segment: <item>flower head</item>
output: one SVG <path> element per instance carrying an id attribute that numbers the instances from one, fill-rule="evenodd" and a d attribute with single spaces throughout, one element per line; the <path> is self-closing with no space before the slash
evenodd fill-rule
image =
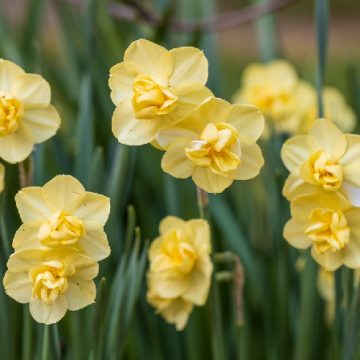
<path id="1" fill-rule="evenodd" d="M 217 98 L 209 98 L 201 104 L 175 127 L 160 131 L 157 137 L 157 141 L 166 151 L 162 160 L 162 169 L 174 177 L 186 178 L 191 176 L 196 185 L 210 193 L 218 193 L 229 187 L 234 180 L 243 180 L 255 177 L 259 172 L 263 164 L 262 152 L 256 142 L 264 128 L 264 119 L 258 110 L 254 107 L 246 105 L 232 105 L 225 101 Z"/>
<path id="2" fill-rule="evenodd" d="M 140 145 L 153 142 L 159 130 L 176 124 L 181 118 L 189 113 L 194 107 L 212 94 L 205 86 L 208 75 L 208 62 L 201 50 L 190 47 L 182 47 L 173 49 L 169 51 L 162 47 L 147 40 L 141 39 L 131 43 L 124 55 L 124 61 L 112 67 L 110 71 L 109 85 L 111 90 L 111 98 L 116 107 L 112 122 L 112 131 L 120 143 L 131 145 Z"/>
<path id="3" fill-rule="evenodd" d="M 291 138 L 284 143 L 281 153 L 282 159 L 290 174 L 286 182 L 283 190 L 284 196 L 292 201 L 296 196 L 316 192 L 319 188 L 328 192 L 338 191 L 348 197 L 351 203 L 357 206 L 360 205 L 360 162 L 359 158 L 360 152 L 360 135 L 345 135 L 330 121 L 323 119 L 318 119 L 310 130 L 308 135 L 300 135 Z"/>
<path id="4" fill-rule="evenodd" d="M 73 176 L 59 175 L 50 181 L 42 187 L 30 187 L 22 189 L 16 196 L 16 204 L 23 223 L 16 233 L 13 242 L 13 246 L 16 251 L 38 248 L 47 249 L 54 249 L 62 247 L 70 247 L 83 254 L 97 260 L 103 259 L 111 254 L 106 235 L 103 229 L 110 211 L 109 199 L 105 196 L 85 191 L 82 185 Z"/>
<path id="5" fill-rule="evenodd" d="M 317 193 L 297 197 L 291 204 L 291 212 L 292 218 L 286 225 L 284 229 L 284 237 L 293 246 L 300 249 L 311 247 L 311 253 L 315 260 L 328 271 L 334 271 L 343 264 L 351 268 L 358 268 L 360 265 L 360 238 L 359 233 L 360 227 L 359 223 L 360 209 L 355 207 L 350 204 L 347 199 L 335 192 L 326 192 L 321 190 Z"/>
<path id="6" fill-rule="evenodd" d="M 10 258 L 7 265 L 8 269 L 4 277 L 3 282 L 6 293 L 15 300 L 21 303 L 29 303 L 31 316 L 38 322 L 46 324 L 50 324 L 58 322 L 65 314 L 67 310 L 75 311 L 82 308 L 94 302 L 96 292 L 96 288 L 93 280 L 96 276 L 98 272 L 98 265 L 94 259 L 88 257 L 78 253 L 73 249 L 64 247 L 45 250 L 37 249 L 19 251 L 14 253 Z"/>
<path id="7" fill-rule="evenodd" d="M 9 61 L 0 59 L 0 157 L 9 163 L 14 163 L 22 161 L 29 156 L 35 144 L 43 142 L 53 136 L 60 126 L 60 118 L 55 108 L 50 104 L 51 96 L 49 84 L 39 75 L 26 73 L 20 67 Z"/>
<path id="8" fill-rule="evenodd" d="M 4 183 L 5 173 L 5 169 L 4 165 L 0 163 L 0 194 L 4 189 Z"/>
<path id="9" fill-rule="evenodd" d="M 185 326 L 194 306 L 203 306 L 207 299 L 211 281 L 212 265 L 209 255 L 211 251 L 209 227 L 206 221 L 198 219 L 186 221 L 170 216 L 160 222 L 160 235 L 151 245 L 149 252 L 150 267 L 148 273 L 148 290 L 147 297 L 148 301 L 168 322 L 176 325 L 177 330 L 182 330 Z"/>

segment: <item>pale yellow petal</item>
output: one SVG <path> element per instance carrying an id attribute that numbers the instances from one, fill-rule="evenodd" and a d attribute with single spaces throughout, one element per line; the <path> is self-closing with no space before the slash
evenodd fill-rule
<path id="1" fill-rule="evenodd" d="M 310 184 L 305 182 L 302 178 L 297 176 L 298 175 L 290 174 L 286 180 L 282 192 L 284 197 L 285 197 L 290 201 L 294 200 L 297 196 L 307 195 L 313 193 L 317 193 L 319 188 L 315 185 Z"/>
<path id="2" fill-rule="evenodd" d="M 189 287 L 189 281 L 190 281 L 189 277 L 180 277 L 178 276 L 174 277 L 170 277 L 166 274 L 157 274 L 149 273 L 150 281 L 150 288 L 160 297 L 167 299 L 173 299 L 180 296 L 186 292 Z"/>
<path id="3" fill-rule="evenodd" d="M 43 253 L 38 249 L 28 249 L 30 250 L 17 251 L 11 255 L 7 263 L 7 268 L 8 266 L 9 271 L 17 273 L 24 272 L 28 273 L 29 269 L 38 265 L 43 259 Z"/>
<path id="4" fill-rule="evenodd" d="M 84 255 L 80 253 L 73 253 L 67 256 L 67 262 L 75 266 L 76 271 L 72 278 L 73 282 L 88 281 L 93 280 L 98 274 L 99 266 L 95 259 Z"/>
<path id="5" fill-rule="evenodd" d="M 108 219 L 110 212 L 110 199 L 106 196 L 95 193 L 90 192 L 86 192 L 85 196 L 79 206 L 73 214 L 78 217 L 84 221 L 90 221 L 96 223 L 101 226 L 104 226 Z"/>
<path id="6" fill-rule="evenodd" d="M 131 43 L 127 49 L 124 56 L 124 62 L 132 63 L 132 67 L 137 70 L 138 73 L 144 75 L 149 75 L 157 78 L 163 81 L 167 81 L 173 69 L 173 58 L 168 50 L 150 41 L 144 39 L 140 39 Z"/>
<path id="7" fill-rule="evenodd" d="M 69 175 L 58 175 L 44 185 L 42 189 L 43 197 L 47 203 L 52 212 L 56 212 L 60 210 L 66 211 L 73 214 L 84 200 L 85 196 L 85 190 L 81 183 L 75 178 Z"/>
<path id="8" fill-rule="evenodd" d="M 29 108 L 24 112 L 24 116 L 21 122 L 21 126 L 25 128 L 27 132 L 31 133 L 33 139 L 35 143 L 40 143 L 46 140 L 55 135 L 60 126 L 61 120 L 59 115 L 56 109 L 50 104 L 47 108 Z"/>
<path id="9" fill-rule="evenodd" d="M 25 109 L 35 107 L 46 107 L 50 105 L 51 97 L 51 92 L 50 87 L 48 83 L 42 76 L 35 74 L 24 74 L 17 77 L 14 82 L 11 91 L 12 95 L 16 97 L 23 105 Z"/>
<path id="10" fill-rule="evenodd" d="M 196 83 L 205 84 L 207 80 L 208 76 L 208 62 L 202 50 L 192 47 L 181 47 L 170 50 L 171 55 L 173 56 L 174 62 L 174 66 L 173 71 L 170 77 L 170 85 L 174 86 L 175 85 L 185 83 Z"/>
<path id="11" fill-rule="evenodd" d="M 326 252 L 321 254 L 316 251 L 314 247 L 312 247 L 311 252 L 312 256 L 316 262 L 328 271 L 334 271 L 344 264 L 344 258 L 345 260 L 344 252 L 342 251 L 333 252 L 329 251 Z"/>
<path id="12" fill-rule="evenodd" d="M 24 74 L 24 70 L 14 63 L 0 58 L 0 93 L 2 92 L 6 94 L 9 94 L 12 86 L 16 78 L 20 75 Z"/>
<path id="13" fill-rule="evenodd" d="M 209 169 L 197 167 L 194 170 L 192 177 L 193 180 L 196 185 L 207 192 L 212 193 L 220 193 L 222 192 L 231 185 L 234 179 L 230 177 L 224 177 L 214 173 Z"/>
<path id="14" fill-rule="evenodd" d="M 37 236 L 39 231 L 39 225 L 35 223 L 36 224 L 22 224 L 15 234 L 12 245 L 15 250 L 18 251 L 28 249 L 40 248 L 41 246 L 40 242 Z"/>
<path id="15" fill-rule="evenodd" d="M 346 151 L 340 160 L 340 163 L 344 166 L 345 166 L 355 161 L 358 161 L 360 157 L 360 135 L 348 134 L 346 134 L 347 147 Z"/>
<path id="16" fill-rule="evenodd" d="M 80 239 L 79 244 L 82 250 L 85 255 L 95 259 L 95 260 L 99 261 L 109 256 L 111 250 L 108 242 L 106 233 L 104 232 L 103 228 L 96 223 L 84 222 L 86 228 L 86 232 L 84 237 Z"/>
<path id="17" fill-rule="evenodd" d="M 264 118 L 261 113 L 257 108 L 250 105 L 246 105 L 234 104 L 227 118 L 227 122 L 238 130 L 240 137 L 240 141 L 255 142 L 259 138 L 262 133 L 264 129 Z"/>
<path id="18" fill-rule="evenodd" d="M 110 69 L 109 86 L 111 90 L 111 99 L 115 105 L 118 105 L 120 101 L 127 100 L 131 100 L 133 93 L 133 85 L 135 74 L 128 71 L 124 62 L 117 64 Z"/>
<path id="19" fill-rule="evenodd" d="M 183 231 L 187 231 L 186 228 L 187 227 L 186 223 L 183 219 L 173 216 L 167 216 L 160 222 L 159 229 L 160 234 L 163 235 L 170 231 L 174 229 L 180 229 Z"/>
<path id="20" fill-rule="evenodd" d="M 305 235 L 305 228 L 303 224 L 301 224 L 297 223 L 294 219 L 290 219 L 286 224 L 284 228 L 283 235 L 285 239 L 289 242 L 289 244 L 299 249 L 305 249 L 309 247 L 312 243 L 310 239 Z"/>
<path id="21" fill-rule="evenodd" d="M 191 235 L 192 241 L 194 245 L 199 253 L 208 254 L 211 252 L 210 230 L 208 222 L 204 220 L 200 219 L 192 219 L 187 222 L 187 226 L 190 227 L 192 233 Z"/>
<path id="22" fill-rule="evenodd" d="M 78 283 L 70 282 L 68 288 L 64 294 L 67 300 L 68 308 L 69 310 L 73 311 L 81 309 L 95 302 L 96 290 L 94 281 L 83 281 Z"/>
<path id="23" fill-rule="evenodd" d="M 355 185 L 352 183 L 345 181 L 343 184 L 342 188 L 345 195 L 354 206 L 360 207 L 360 187 L 357 185 Z"/>
<path id="24" fill-rule="evenodd" d="M 282 160 L 289 171 L 294 174 L 298 175 L 299 173 L 301 164 L 309 158 L 311 152 L 308 146 L 307 139 L 307 135 L 301 135 L 290 138 L 286 141 L 282 147 L 281 152 L 281 156 Z"/>
<path id="25" fill-rule="evenodd" d="M 264 164 L 264 159 L 260 147 L 256 143 L 250 144 L 252 145 L 245 146 L 241 148 L 241 161 L 238 167 L 235 172 L 235 179 L 240 180 L 247 180 L 256 177 L 260 172 L 260 170 Z"/>
<path id="26" fill-rule="evenodd" d="M 114 111 L 112 119 L 112 131 L 114 135 L 120 143 L 128 145 L 143 145 L 152 142 L 156 137 L 156 135 L 161 126 L 161 119 L 157 118 L 153 119 L 143 119 L 139 120 L 135 118 L 135 114 L 131 102 L 121 102 Z"/>
<path id="27" fill-rule="evenodd" d="M 187 178 L 191 176 L 195 168 L 194 163 L 186 157 L 184 144 L 176 142 L 172 145 L 171 145 L 165 153 L 162 159 L 161 164 L 163 171 L 177 178 L 183 178 L 181 179 Z"/>
<path id="28" fill-rule="evenodd" d="M 43 191 L 41 187 L 28 187 L 21 190 L 17 193 L 15 197 L 16 205 L 18 209 L 20 217 L 23 223 L 32 222 L 44 222 L 50 217 L 52 213 L 49 208 L 43 196 Z"/>
<path id="29" fill-rule="evenodd" d="M 308 142 L 314 150 L 320 149 L 324 150 L 328 153 L 333 155 L 339 158 L 345 153 L 347 146 L 347 141 L 345 136 L 332 122 L 325 119 L 318 119 L 310 130 L 309 133 Z"/>
<path id="30" fill-rule="evenodd" d="M 5 291 L 8 295 L 15 300 L 20 303 L 28 303 L 32 295 L 32 284 L 29 277 L 28 273 L 24 272 L 14 273 L 16 272 L 7 271 L 4 276 L 3 283 Z"/>
<path id="31" fill-rule="evenodd" d="M 188 146 L 192 140 L 198 139 L 198 135 L 194 132 L 185 128 L 179 127 L 173 127 L 165 129 L 159 131 L 157 135 L 156 139 L 158 143 L 161 147 L 163 149 L 167 149 L 172 142 L 176 141 L 180 141 L 186 146 Z M 181 125 L 180 123 L 179 126 Z"/>
<path id="32" fill-rule="evenodd" d="M 64 296 L 59 296 L 53 304 L 47 305 L 40 300 L 35 298 L 31 298 L 29 306 L 30 312 L 32 316 L 37 322 L 42 323 L 47 325 L 51 324 L 56 323 L 62 319 L 65 315 L 68 307 L 66 299 Z"/>
<path id="33" fill-rule="evenodd" d="M 24 127 L 20 126 L 18 131 L 5 137 L 0 137 L 0 158 L 4 159 L 6 162 L 13 163 L 17 163 L 22 161 L 26 159 L 31 153 L 33 149 L 34 145 L 34 141 L 32 137 L 32 134 L 27 131 Z"/>

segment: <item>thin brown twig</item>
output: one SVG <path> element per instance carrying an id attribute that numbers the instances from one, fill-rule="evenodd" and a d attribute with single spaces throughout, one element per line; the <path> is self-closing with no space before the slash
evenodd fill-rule
<path id="1" fill-rule="evenodd" d="M 287 6 L 300 1 L 301 0 L 275 0 L 267 2 L 253 5 L 213 18 L 200 21 L 189 21 L 177 19 L 172 19 L 169 23 L 169 30 L 180 32 L 195 32 L 199 31 L 206 32 L 217 32 L 236 27 L 245 23 L 253 21 L 262 16 L 279 10 Z M 107 6 L 109 13 L 115 18 L 119 20 L 133 21 L 139 19 L 155 27 L 162 25 L 163 21 L 162 17 L 156 13 L 146 8 L 137 1 L 131 0 L 126 4 L 119 4 L 110 2 Z M 62 0 L 82 9 L 84 5 L 83 0 Z"/>

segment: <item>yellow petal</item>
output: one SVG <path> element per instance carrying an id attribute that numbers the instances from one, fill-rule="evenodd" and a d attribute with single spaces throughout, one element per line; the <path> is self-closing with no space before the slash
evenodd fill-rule
<path id="1" fill-rule="evenodd" d="M 234 178 L 219 176 L 221 175 L 216 174 L 209 169 L 196 167 L 194 170 L 192 177 L 193 180 L 196 185 L 207 192 L 212 193 L 221 193 L 232 184 Z"/>
<path id="2" fill-rule="evenodd" d="M 235 104 L 232 108 L 228 116 L 227 121 L 228 123 L 238 130 L 240 137 L 240 141 L 251 142 L 255 142 L 259 138 L 262 133 L 264 129 L 264 118 L 259 110 L 255 107 L 249 105 L 245 105 Z"/>
<path id="3" fill-rule="evenodd" d="M 150 286 L 153 291 L 161 297 L 165 299 L 173 299 L 180 296 L 185 293 L 189 286 L 189 281 L 190 281 L 189 277 L 176 277 L 170 278 L 167 274 L 161 275 L 163 274 L 157 274 L 149 273 L 150 282 Z"/>
<path id="4" fill-rule="evenodd" d="M 124 56 L 124 62 L 132 63 L 132 67 L 137 70 L 138 73 L 153 76 L 166 83 L 173 69 L 173 59 L 168 50 L 150 41 L 144 39 L 140 39 L 131 43 L 127 49 Z"/>
<path id="5" fill-rule="evenodd" d="M 5 169 L 4 165 L 0 163 L 0 194 L 4 189 L 5 173 Z"/>
<path id="6" fill-rule="evenodd" d="M 23 303 L 28 303 L 32 295 L 32 284 L 29 277 L 28 273 L 24 272 L 16 273 L 9 271 L 7 271 L 4 277 L 3 282 L 6 294 L 18 302 Z"/>
<path id="7" fill-rule="evenodd" d="M 191 229 L 192 233 L 191 235 L 192 241 L 195 247 L 199 253 L 202 253 L 209 254 L 211 251 L 210 232 L 209 225 L 206 220 L 198 219 L 192 219 L 187 222 L 187 226 Z"/>
<path id="8" fill-rule="evenodd" d="M 156 140 L 161 147 L 163 149 L 167 149 L 170 145 L 172 143 L 175 141 L 181 141 L 186 146 L 188 146 L 192 140 L 194 140 L 198 139 L 198 135 L 196 133 L 185 128 L 177 127 L 170 127 L 172 128 L 167 128 L 159 131 L 157 135 Z"/>
<path id="9" fill-rule="evenodd" d="M 165 153 L 162 159 L 161 164 L 162 169 L 167 173 L 177 178 L 187 178 L 192 175 L 193 171 L 195 167 L 193 162 L 186 157 L 185 150 L 185 145 L 181 142 L 176 142 L 172 145 L 171 145 Z"/>
<path id="10" fill-rule="evenodd" d="M 95 259 L 89 257 L 79 253 L 74 252 L 67 256 L 67 262 L 75 267 L 76 271 L 72 278 L 73 282 L 89 281 L 94 279 L 98 274 L 99 266 Z"/>
<path id="11" fill-rule="evenodd" d="M 43 196 L 43 191 L 41 187 L 28 187 L 19 191 L 15 197 L 16 205 L 18 209 L 20 217 L 23 223 L 32 222 L 43 222 L 47 220 L 52 214 Z"/>
<path id="12" fill-rule="evenodd" d="M 95 193 L 90 192 L 86 192 L 84 198 L 74 213 L 74 215 L 78 217 L 84 221 L 90 221 L 98 224 L 99 225 L 104 226 L 109 216 L 110 210 L 110 199 L 106 196 Z"/>
<path id="13" fill-rule="evenodd" d="M 17 251 L 34 248 L 40 248 L 41 246 L 40 242 L 37 236 L 39 231 L 39 226 L 35 224 L 36 225 L 26 224 L 22 224 L 15 234 L 12 245 L 15 250 Z"/>
<path id="14" fill-rule="evenodd" d="M 59 296 L 56 300 L 52 305 L 48 305 L 44 304 L 41 300 L 33 298 L 30 301 L 29 307 L 31 315 L 37 322 L 42 323 L 47 325 L 55 323 L 61 320 L 65 315 L 68 308 L 66 298 L 63 296 Z"/>
<path id="15" fill-rule="evenodd" d="M 284 228 L 283 235 L 285 239 L 289 242 L 289 244 L 299 249 L 305 249 L 309 247 L 312 243 L 310 239 L 306 236 L 304 232 L 305 230 L 304 225 L 297 223 L 294 219 L 290 219 L 286 224 Z"/>
<path id="16" fill-rule="evenodd" d="M 95 260 L 99 261 L 109 256 L 111 250 L 108 243 L 107 236 L 102 227 L 95 223 L 85 222 L 84 223 L 86 230 L 86 232 L 84 237 L 80 239 L 79 244 L 82 249 L 82 251 L 85 255 L 95 259 Z"/>
<path id="17" fill-rule="evenodd" d="M 318 191 L 318 187 L 311 184 L 306 183 L 302 178 L 297 176 L 298 175 L 290 174 L 286 180 L 283 189 L 283 196 L 287 198 L 290 201 L 294 200 L 297 196 L 307 195 L 313 193 L 317 193 Z"/>
<path id="18" fill-rule="evenodd" d="M 111 90 L 111 99 L 115 105 L 118 105 L 120 101 L 126 100 L 130 100 L 132 98 L 133 90 L 133 82 L 136 75 L 128 71 L 124 62 L 117 64 L 110 69 L 109 86 Z"/>
<path id="19" fill-rule="evenodd" d="M 14 82 L 17 76 L 24 74 L 24 70 L 14 63 L 11 62 L 3 59 L 0 59 L 0 92 L 6 93 L 6 94 L 10 92 L 12 85 Z"/>
<path id="20" fill-rule="evenodd" d="M 340 266 L 344 264 L 344 251 L 339 251 L 335 252 L 327 251 L 321 254 L 316 251 L 314 247 L 312 247 L 311 252 L 312 256 L 317 263 L 319 264 L 328 271 L 333 271 L 337 270 Z"/>
<path id="21" fill-rule="evenodd" d="M 20 126 L 17 132 L 9 135 L 5 137 L 0 137 L 0 158 L 4 159 L 6 162 L 13 163 L 17 163 L 22 161 L 26 159 L 30 155 L 32 151 L 34 146 L 34 142 L 31 134 L 24 127 Z"/>
<path id="22" fill-rule="evenodd" d="M 170 77 L 170 84 L 173 86 L 184 83 L 196 83 L 205 84 L 207 80 L 208 76 L 208 62 L 202 50 L 192 47 L 181 47 L 170 50 L 170 54 L 173 56 L 174 62 L 174 66 L 173 71 Z"/>
<path id="23" fill-rule="evenodd" d="M 44 185 L 42 189 L 43 197 L 47 203 L 52 212 L 56 212 L 60 210 L 66 211 L 70 213 L 74 213 L 82 203 L 86 195 L 85 190 L 81 183 L 75 178 L 69 175 L 58 175 Z"/>
<path id="24" fill-rule="evenodd" d="M 64 294 L 67 300 L 68 308 L 69 310 L 74 311 L 81 309 L 95 302 L 96 290 L 94 281 L 82 281 L 77 283 L 69 282 L 68 288 Z"/>
<path id="25" fill-rule="evenodd" d="M 359 207 L 360 205 L 360 187 L 349 182 L 345 181 L 343 184 L 343 192 L 344 194 L 349 200 L 353 205 Z"/>
<path id="26" fill-rule="evenodd" d="M 260 147 L 255 143 L 247 146 L 241 147 L 241 161 L 238 167 L 235 172 L 235 179 L 240 180 L 245 180 L 253 178 L 259 174 L 261 168 L 264 164 L 264 161 Z"/>
<path id="27" fill-rule="evenodd" d="M 61 122 L 60 116 L 56 110 L 52 105 L 50 105 L 44 108 L 29 108 L 24 112 L 24 116 L 21 122 L 21 126 L 25 128 L 27 132 L 31 133 L 33 139 L 35 143 L 39 143 L 43 142 L 51 137 L 56 134 Z"/>
<path id="28" fill-rule="evenodd" d="M 51 98 L 51 94 L 50 87 L 47 81 L 39 75 L 35 74 L 24 74 L 17 77 L 16 78 L 11 90 L 11 94 L 21 101 L 25 109 L 32 107 L 46 107 L 50 105 Z"/>
<path id="29" fill-rule="evenodd" d="M 296 136 L 291 138 L 286 141 L 282 147 L 281 152 L 281 156 L 282 160 L 289 171 L 294 174 L 298 175 L 299 173 L 301 164 L 308 159 L 311 153 L 310 149 L 308 148 L 307 137 L 306 135 Z"/>
<path id="30" fill-rule="evenodd" d="M 173 216 L 167 216 L 160 222 L 159 229 L 160 234 L 163 235 L 172 230 L 177 228 L 182 230 L 183 231 L 187 231 L 186 228 L 186 223 L 183 219 Z"/>
<path id="31" fill-rule="evenodd" d="M 149 143 L 155 140 L 157 133 L 161 126 L 161 119 L 157 118 L 153 119 L 139 120 L 135 118 L 135 114 L 131 102 L 121 102 L 117 107 L 114 112 L 112 120 L 112 129 L 113 133 L 120 143 L 128 145 L 141 145 Z"/>
<path id="32" fill-rule="evenodd" d="M 331 154 L 338 158 L 340 158 L 344 153 L 347 147 L 347 143 L 345 135 L 331 122 L 325 119 L 318 119 L 310 130 L 308 139 L 309 143 L 314 150 L 321 149 L 325 150 L 329 154 Z"/>

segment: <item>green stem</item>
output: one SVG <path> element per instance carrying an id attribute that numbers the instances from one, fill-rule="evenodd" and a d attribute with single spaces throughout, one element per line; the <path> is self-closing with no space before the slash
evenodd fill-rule
<path id="1" fill-rule="evenodd" d="M 56 360 L 60 360 L 61 358 L 61 348 L 59 332 L 57 323 L 56 323 L 51 326 L 52 330 L 53 345 L 54 349 L 55 357 Z"/>
<path id="2" fill-rule="evenodd" d="M 29 309 L 25 306 L 23 309 L 23 318 L 24 322 L 23 327 L 22 351 L 22 359 L 24 360 L 28 360 L 32 359 L 32 321 L 29 313 Z"/>
<path id="3" fill-rule="evenodd" d="M 48 325 L 44 325 L 43 340 L 41 358 L 41 360 L 48 360 L 49 350 L 49 327 Z"/>
<path id="4" fill-rule="evenodd" d="M 222 339 L 224 339 L 222 325 L 222 318 L 220 301 L 219 294 L 218 284 L 215 275 L 215 270 L 212 277 L 212 285 L 210 290 L 209 299 L 208 315 L 210 319 L 211 329 L 211 340 L 213 356 L 213 360 L 221 360 L 226 359 L 225 352 L 224 344 Z M 197 187 L 197 201 L 200 217 L 205 220 L 208 220 L 208 205 L 209 201 L 208 194 L 204 191 Z"/>

